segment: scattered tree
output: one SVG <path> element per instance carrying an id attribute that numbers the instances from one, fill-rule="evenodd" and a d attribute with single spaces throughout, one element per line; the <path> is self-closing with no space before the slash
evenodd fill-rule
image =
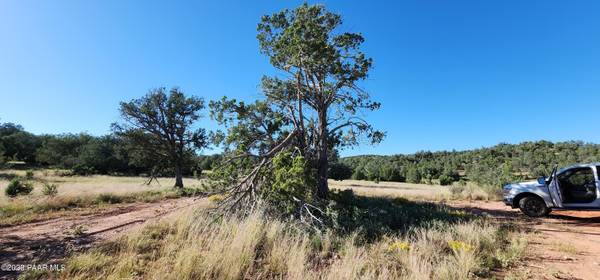
<path id="1" fill-rule="evenodd" d="M 172 88 L 167 95 L 164 88 L 159 88 L 149 92 L 145 97 L 120 103 L 120 112 L 124 122 L 113 124 L 113 130 L 119 135 L 128 139 L 149 154 L 155 155 L 165 161 L 174 169 L 176 181 L 174 187 L 183 188 L 183 181 L 182 177 L 184 166 L 189 163 L 190 156 L 197 150 L 206 146 L 206 131 L 201 128 L 194 129 L 193 125 L 201 117 L 199 113 L 204 107 L 204 101 L 200 98 L 192 96 L 188 97 L 177 88 Z"/>

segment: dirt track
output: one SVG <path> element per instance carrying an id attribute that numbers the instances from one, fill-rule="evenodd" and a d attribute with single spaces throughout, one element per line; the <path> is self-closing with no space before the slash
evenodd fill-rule
<path id="1" fill-rule="evenodd" d="M 538 219 L 527 218 L 518 211 L 506 206 L 501 202 L 471 202 L 457 203 L 451 202 L 449 206 L 468 210 L 484 215 L 489 215 L 498 219 L 504 219 L 520 224 L 533 231 L 529 239 L 529 245 L 525 261 L 522 266 L 514 269 L 523 270 L 528 279 L 567 279 L 571 280 L 582 279 L 600 279 L 600 211 L 553 211 L 548 218 Z"/>
<path id="2" fill-rule="evenodd" d="M 58 263 L 70 252 L 87 248 L 97 242 L 114 238 L 141 225 L 147 221 L 151 221 L 161 218 L 168 218 L 174 214 L 197 205 L 207 204 L 206 199 L 196 198 L 184 198 L 167 200 L 151 203 L 136 203 L 113 207 L 94 214 L 64 217 L 38 222 L 0 228 L 0 259 L 3 264 L 51 264 Z M 0 279 L 9 279 L 15 277 L 15 273 L 0 270 Z"/>

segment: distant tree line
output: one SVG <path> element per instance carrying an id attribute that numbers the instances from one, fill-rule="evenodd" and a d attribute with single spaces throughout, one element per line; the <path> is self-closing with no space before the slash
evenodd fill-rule
<path id="1" fill-rule="evenodd" d="M 471 181 L 480 185 L 499 186 L 503 184 L 517 180 L 530 179 L 540 176 L 547 176 L 554 165 L 567 166 L 575 163 L 600 161 L 600 145 L 575 141 L 554 143 L 546 141 L 538 141 L 515 144 L 500 144 L 493 147 L 466 151 L 420 152 L 409 155 L 380 156 L 370 155 L 349 157 L 343 158 L 332 164 L 330 171 L 332 180 L 350 179 L 380 181 L 390 181 L 420 183 L 430 183 L 434 182 L 446 185 L 456 182 Z"/>
<path id="2" fill-rule="evenodd" d="M 7 165 L 11 162 L 23 162 L 30 167 L 51 167 L 71 170 L 76 174 L 92 174 L 133 175 L 146 174 L 152 170 L 156 165 L 155 159 L 148 157 L 146 153 L 140 150 L 136 142 L 127 137 L 115 134 L 100 136 L 94 136 L 83 133 L 78 134 L 38 135 L 28 132 L 21 126 L 12 123 L 0 123 L 0 165 Z M 190 153 L 182 169 L 183 174 L 188 176 L 200 174 L 202 170 L 209 170 L 214 162 L 219 159 L 221 155 L 213 155 L 207 156 Z M 169 176 L 174 174 L 173 168 L 166 167 L 161 169 L 159 175 Z"/>
<path id="3" fill-rule="evenodd" d="M 437 183 L 448 185 L 453 183 L 470 181 L 480 185 L 489 185 L 498 186 L 508 182 L 548 175 L 554 165 L 567 166 L 575 163 L 600 161 L 600 145 L 575 141 L 554 143 L 547 141 L 539 141 L 516 144 L 500 144 L 493 147 L 464 151 L 420 152 L 414 154 L 386 156 L 369 155 L 339 158 L 334 153 L 329 169 L 329 178 L 337 180 L 347 179 L 420 183 Z M 38 135 L 28 132 L 22 126 L 12 123 L 0 123 L 0 166 L 12 161 L 23 162 L 32 167 L 49 167 L 73 170 L 74 174 L 124 174 L 131 175 L 148 174 L 156 164 L 153 159 L 141 152 L 129 138 L 114 134 L 95 136 L 83 133 L 78 134 Z M 191 154 L 182 171 L 185 176 L 201 174 L 202 170 L 210 170 L 215 162 L 221 159 L 221 155 L 203 155 Z M 169 176 L 175 174 L 173 169 L 165 166 L 158 175 Z"/>

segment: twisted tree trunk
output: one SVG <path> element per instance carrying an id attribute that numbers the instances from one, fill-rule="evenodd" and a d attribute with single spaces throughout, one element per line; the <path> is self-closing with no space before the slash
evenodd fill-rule
<path id="1" fill-rule="evenodd" d="M 328 138 L 327 117 L 327 113 L 326 109 L 324 109 L 319 111 L 319 115 L 318 142 L 317 168 L 318 176 L 317 193 L 317 197 L 322 199 L 326 199 L 328 195 L 328 181 L 327 183 L 328 175 Z"/>

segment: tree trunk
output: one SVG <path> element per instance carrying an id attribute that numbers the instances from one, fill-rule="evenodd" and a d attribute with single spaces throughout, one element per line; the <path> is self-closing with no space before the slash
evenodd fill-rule
<path id="1" fill-rule="evenodd" d="M 327 183 L 328 175 L 328 138 L 327 119 L 327 115 L 326 110 L 321 110 L 319 114 L 318 155 L 317 166 L 318 176 L 317 193 L 317 197 L 322 199 L 326 199 L 328 195 L 328 181 Z"/>
<path id="2" fill-rule="evenodd" d="M 182 173 L 182 169 L 181 164 L 177 164 L 175 168 L 175 171 L 176 179 L 174 187 L 177 188 L 183 189 L 184 185 L 183 184 Z"/>

